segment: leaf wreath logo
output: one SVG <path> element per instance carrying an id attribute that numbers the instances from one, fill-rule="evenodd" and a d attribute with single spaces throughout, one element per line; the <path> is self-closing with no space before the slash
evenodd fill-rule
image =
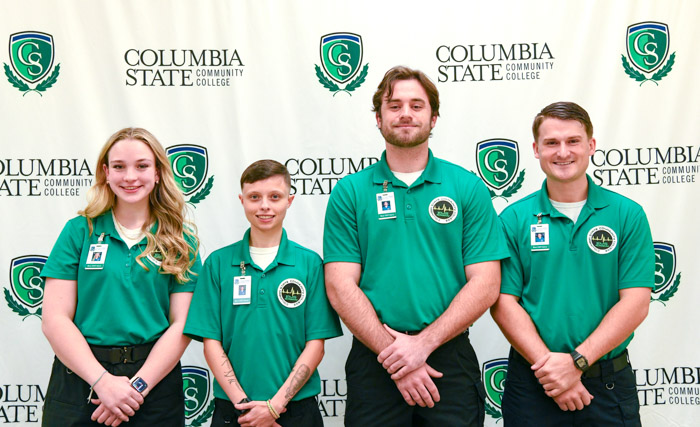
<path id="1" fill-rule="evenodd" d="M 4 69 L 5 75 L 12 86 L 23 92 L 23 96 L 30 92 L 35 92 L 42 96 L 41 92 L 45 91 L 56 83 L 60 72 L 60 64 L 56 65 L 49 76 L 54 60 L 54 44 L 53 37 L 49 34 L 32 31 L 11 34 L 9 44 L 10 61 L 12 69 L 4 62 Z M 29 84 L 38 84 L 32 89 Z M 12 68 L 16 74 L 13 73 Z"/>
<path id="2" fill-rule="evenodd" d="M 505 139 L 489 139 L 478 143 L 476 147 L 476 157 L 478 173 L 486 184 L 492 199 L 499 198 L 506 200 L 513 195 L 521 188 L 524 181 L 525 174 L 525 170 L 522 170 L 515 180 L 519 164 L 519 154 L 518 145 L 516 141 Z M 507 186 L 499 195 L 494 190 L 500 190 Z"/>
<path id="3" fill-rule="evenodd" d="M 363 54 L 363 48 L 361 36 L 356 34 L 339 32 L 325 35 L 321 37 L 320 46 L 321 67 L 315 65 L 316 76 L 321 84 L 335 95 L 340 92 L 345 92 L 349 94 L 362 85 L 368 75 L 368 63 L 360 70 Z M 338 84 L 344 84 L 349 81 L 342 89 Z"/>
<path id="4" fill-rule="evenodd" d="M 208 370 L 197 366 L 183 366 L 182 370 L 185 413 L 185 417 L 191 427 L 198 427 L 202 425 L 212 416 L 214 409 L 214 400 L 210 398 L 210 394 L 211 378 Z"/>
<path id="5" fill-rule="evenodd" d="M 208 158 L 207 149 L 201 146 L 188 144 L 182 144 L 169 147 L 165 151 L 171 165 L 176 183 L 185 196 L 191 196 L 187 202 L 193 205 L 198 204 L 209 195 L 213 186 L 214 176 L 209 177 L 206 181 L 208 169 Z"/>
<path id="6" fill-rule="evenodd" d="M 41 271 L 46 261 L 47 257 L 40 255 L 28 255 L 15 258 L 10 262 L 10 289 L 5 288 L 4 293 L 5 299 L 10 309 L 25 320 L 27 317 L 34 316 L 41 318 L 42 312 L 42 305 L 44 294 L 44 280 L 40 276 Z M 38 307 L 34 312 L 30 310 Z"/>
<path id="7" fill-rule="evenodd" d="M 626 42 L 627 58 L 623 53 L 621 57 L 624 70 L 627 75 L 634 80 L 640 82 L 640 86 L 649 80 L 658 86 L 657 82 L 669 74 L 675 62 L 675 52 L 666 60 L 669 52 L 670 34 L 668 26 L 663 23 L 649 21 L 630 25 L 627 29 Z"/>
<path id="8" fill-rule="evenodd" d="M 665 306 L 668 301 L 674 296 L 678 289 L 680 284 L 681 276 L 680 272 L 674 277 L 676 270 L 676 253 L 674 245 L 662 242 L 654 242 L 654 248 L 656 261 L 655 264 L 655 282 L 651 297 L 651 302 L 656 301 L 661 303 Z"/>
<path id="9" fill-rule="evenodd" d="M 495 419 L 503 418 L 500 411 L 502 403 L 502 398 L 505 386 L 505 381 L 507 373 L 508 361 L 506 357 L 485 362 L 482 366 L 482 375 L 486 393 L 485 408 L 485 413 Z"/>

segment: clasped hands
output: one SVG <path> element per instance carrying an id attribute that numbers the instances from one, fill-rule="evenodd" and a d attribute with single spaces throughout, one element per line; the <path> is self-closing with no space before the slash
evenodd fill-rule
<path id="1" fill-rule="evenodd" d="M 98 405 L 91 416 L 92 420 L 106 425 L 114 427 L 129 421 L 129 417 L 133 416 L 143 403 L 148 390 L 143 395 L 137 391 L 131 386 L 130 379 L 124 376 L 116 376 L 106 373 L 103 379 L 96 384 L 94 388 L 100 398 L 92 399 L 91 403 Z"/>
<path id="2" fill-rule="evenodd" d="M 395 331 L 388 326 L 383 326 L 394 339 L 393 343 L 388 346 L 379 353 L 377 359 L 391 376 L 406 402 L 411 406 L 432 407 L 440 400 L 439 391 L 431 378 L 441 378 L 443 374 L 429 366 L 426 361 L 431 352 L 421 340 L 420 335 L 412 336 Z"/>
<path id="3" fill-rule="evenodd" d="M 536 361 L 531 367 L 535 374 L 539 382 L 543 387 L 547 396 L 553 398 L 561 410 L 565 411 L 570 410 L 580 410 L 589 405 L 593 397 L 583 385 L 581 381 L 581 376 L 582 372 L 574 365 L 571 355 L 567 353 L 563 353 L 549 352 Z"/>

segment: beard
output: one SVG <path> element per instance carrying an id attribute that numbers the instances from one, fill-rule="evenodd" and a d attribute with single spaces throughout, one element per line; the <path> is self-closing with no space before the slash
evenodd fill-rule
<path id="1" fill-rule="evenodd" d="M 389 125 L 386 126 L 382 125 L 380 131 L 386 142 L 394 146 L 404 148 L 411 148 L 422 144 L 427 141 L 430 136 L 431 130 L 429 126 L 422 126 L 411 132 L 407 133 L 397 131 Z"/>

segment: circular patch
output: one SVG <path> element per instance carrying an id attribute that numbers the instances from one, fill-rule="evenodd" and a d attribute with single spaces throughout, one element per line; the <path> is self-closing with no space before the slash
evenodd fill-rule
<path id="1" fill-rule="evenodd" d="M 288 308 L 294 308 L 299 306 L 304 302 L 306 295 L 305 287 L 301 282 L 295 279 L 287 279 L 280 283 L 278 290 L 278 298 L 281 304 Z"/>
<path id="2" fill-rule="evenodd" d="M 452 222 L 457 217 L 458 211 L 457 205 L 451 198 L 442 196 L 434 199 L 429 206 L 429 213 L 432 219 L 438 223 L 445 224 Z"/>
<path id="3" fill-rule="evenodd" d="M 615 232 L 610 227 L 604 226 L 597 226 L 588 231 L 587 240 L 588 244 L 591 250 L 599 254 L 606 254 L 614 250 L 617 244 L 617 237 Z"/>
<path id="4" fill-rule="evenodd" d="M 154 264 L 158 266 L 162 266 L 163 257 L 162 253 L 158 252 L 159 251 L 155 251 L 145 257 L 149 260 Z"/>

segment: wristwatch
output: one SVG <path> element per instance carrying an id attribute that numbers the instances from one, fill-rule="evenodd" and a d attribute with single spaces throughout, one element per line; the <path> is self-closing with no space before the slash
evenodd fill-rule
<path id="1" fill-rule="evenodd" d="M 249 409 L 247 410 L 240 410 L 234 407 L 233 406 L 233 411 L 237 418 L 243 415 L 249 411 Z M 247 396 L 240 401 L 239 400 L 238 404 L 246 403 L 250 402 L 250 400 Z"/>
<path id="2" fill-rule="evenodd" d="M 583 372 L 589 368 L 588 360 L 583 355 L 579 353 L 575 350 L 573 350 L 570 354 L 573 359 L 574 363 L 574 364 L 577 368 Z"/>
<path id="3" fill-rule="evenodd" d="M 148 385 L 145 380 L 144 380 L 140 377 L 136 377 L 131 380 L 131 386 L 137 391 L 142 394 L 148 387 Z"/>

